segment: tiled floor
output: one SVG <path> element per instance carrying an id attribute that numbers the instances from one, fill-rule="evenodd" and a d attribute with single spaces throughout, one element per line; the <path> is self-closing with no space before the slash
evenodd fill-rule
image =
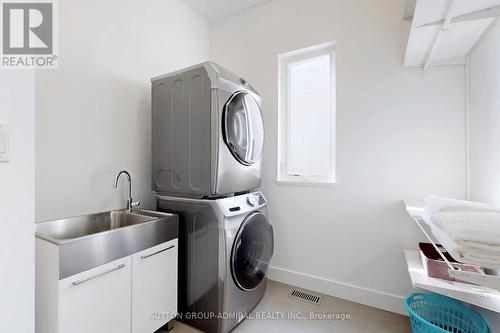
<path id="1" fill-rule="evenodd" d="M 308 313 L 312 312 L 321 314 L 326 313 L 350 313 L 350 320 L 304 320 L 282 319 L 278 320 L 246 319 L 232 331 L 236 333 L 259 333 L 276 332 L 280 333 L 307 332 L 322 333 L 320 332 L 337 333 L 400 333 L 411 332 L 408 317 L 395 314 L 344 300 L 324 295 L 320 306 L 287 297 L 294 287 L 270 281 L 265 296 L 252 313 L 269 313 Z M 180 322 L 174 322 L 172 333 L 195 333 L 201 332 Z"/>

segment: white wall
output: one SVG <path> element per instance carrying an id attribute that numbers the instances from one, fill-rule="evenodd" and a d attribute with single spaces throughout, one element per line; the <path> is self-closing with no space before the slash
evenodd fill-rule
<path id="1" fill-rule="evenodd" d="M 154 207 L 154 202 L 150 188 L 150 78 L 208 59 L 208 24 L 180 0 L 152 0 L 145 2 L 126 0 L 67 0 L 59 2 L 59 70 L 39 71 L 36 78 L 37 121 L 36 126 L 36 217 L 37 221 L 125 207 L 126 188 L 124 179 L 119 191 L 112 188 L 115 173 L 121 169 L 130 170 L 133 180 L 133 197 L 142 201 L 142 207 Z"/>
<path id="2" fill-rule="evenodd" d="M 470 199 L 500 205 L 500 25 L 498 19 L 470 55 L 470 107 L 469 112 L 470 130 Z"/>
<path id="3" fill-rule="evenodd" d="M 0 332 L 9 332 L 30 333 L 34 332 L 34 209 L 34 180 L 35 168 L 34 164 L 35 144 L 34 140 L 35 118 L 35 88 L 34 73 L 17 70 L 1 70 L 0 75 L 0 123 L 7 123 L 10 128 L 10 163 L 0 163 L 0 302 Z"/>
<path id="4" fill-rule="evenodd" d="M 262 188 L 269 201 L 271 220 L 275 227 L 275 255 L 272 263 L 271 278 L 395 311 L 403 311 L 401 298 L 411 290 L 402 248 L 414 247 L 421 234 L 405 214 L 401 202 L 404 198 L 420 199 L 430 193 L 459 198 L 465 198 L 465 138 L 464 67 L 434 68 L 426 72 L 401 68 L 410 23 L 402 20 L 404 2 L 399 0 L 309 0 L 274 0 L 250 9 L 240 14 L 214 22 L 211 26 L 211 59 L 240 74 L 255 86 L 263 97 L 266 132 Z M 277 57 L 280 53 L 330 41 L 337 41 L 337 184 L 333 187 L 276 185 L 277 139 Z"/>
<path id="5" fill-rule="evenodd" d="M 471 53 L 469 61 L 470 85 L 469 129 L 470 137 L 470 196 L 471 200 L 486 202 L 500 206 L 500 23 L 498 19 Z M 489 322 L 490 328 L 495 332 L 500 332 L 500 314 L 478 309 Z"/>

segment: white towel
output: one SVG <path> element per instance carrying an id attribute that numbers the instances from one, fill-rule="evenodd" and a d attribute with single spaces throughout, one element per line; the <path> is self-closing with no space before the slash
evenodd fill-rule
<path id="1" fill-rule="evenodd" d="M 429 216 L 432 216 L 438 213 L 447 212 L 455 212 L 459 211 L 462 212 L 466 211 L 485 212 L 500 212 L 500 208 L 495 206 L 479 202 L 451 199 L 441 197 L 433 195 L 425 197 L 425 209 Z"/>
<path id="2" fill-rule="evenodd" d="M 465 211 L 463 212 L 444 212 L 435 214 L 431 216 L 431 220 L 443 231 L 447 233 L 457 244 L 465 247 L 469 247 L 478 250 L 484 250 L 495 254 L 500 255 L 500 212 L 482 211 L 483 212 Z"/>
<path id="3" fill-rule="evenodd" d="M 481 266 L 492 269 L 500 269 L 500 255 L 488 252 L 490 251 L 479 250 L 469 247 L 459 245 L 445 232 L 431 221 L 426 219 L 427 224 L 431 227 L 432 233 L 441 245 L 444 246 L 454 259 L 460 262 Z"/>
<path id="4" fill-rule="evenodd" d="M 433 196 L 428 196 L 425 200 L 426 222 L 431 226 L 432 232 L 436 238 L 450 253 L 457 260 L 466 263 L 475 264 L 494 269 L 500 268 L 500 208 L 490 205 L 482 203 L 469 201 L 449 199 Z"/>

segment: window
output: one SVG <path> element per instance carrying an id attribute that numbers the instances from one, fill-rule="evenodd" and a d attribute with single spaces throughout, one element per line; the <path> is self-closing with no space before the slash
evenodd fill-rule
<path id="1" fill-rule="evenodd" d="M 335 43 L 329 43 L 279 55 L 279 120 L 278 133 L 279 137 L 278 150 L 278 183 L 335 184 Z"/>

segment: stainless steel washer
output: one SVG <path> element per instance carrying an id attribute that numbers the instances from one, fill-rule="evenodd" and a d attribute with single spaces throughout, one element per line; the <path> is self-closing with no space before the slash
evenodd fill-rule
<path id="1" fill-rule="evenodd" d="M 179 311 L 181 320 L 205 332 L 212 333 L 225 333 L 231 331 L 258 303 L 264 294 L 267 280 L 266 273 L 273 254 L 274 243 L 273 229 L 267 218 L 266 200 L 260 191 L 248 194 L 214 200 L 201 200 L 185 198 L 157 196 L 158 210 L 179 214 Z"/>
<path id="2" fill-rule="evenodd" d="M 253 190 L 260 186 L 261 166 L 261 157 L 264 140 L 264 127 L 261 112 L 261 99 L 253 87 L 240 77 L 212 62 L 205 63 L 152 79 L 152 143 L 153 147 L 152 180 L 153 190 L 162 195 L 170 195 L 197 198 L 214 197 Z"/>

